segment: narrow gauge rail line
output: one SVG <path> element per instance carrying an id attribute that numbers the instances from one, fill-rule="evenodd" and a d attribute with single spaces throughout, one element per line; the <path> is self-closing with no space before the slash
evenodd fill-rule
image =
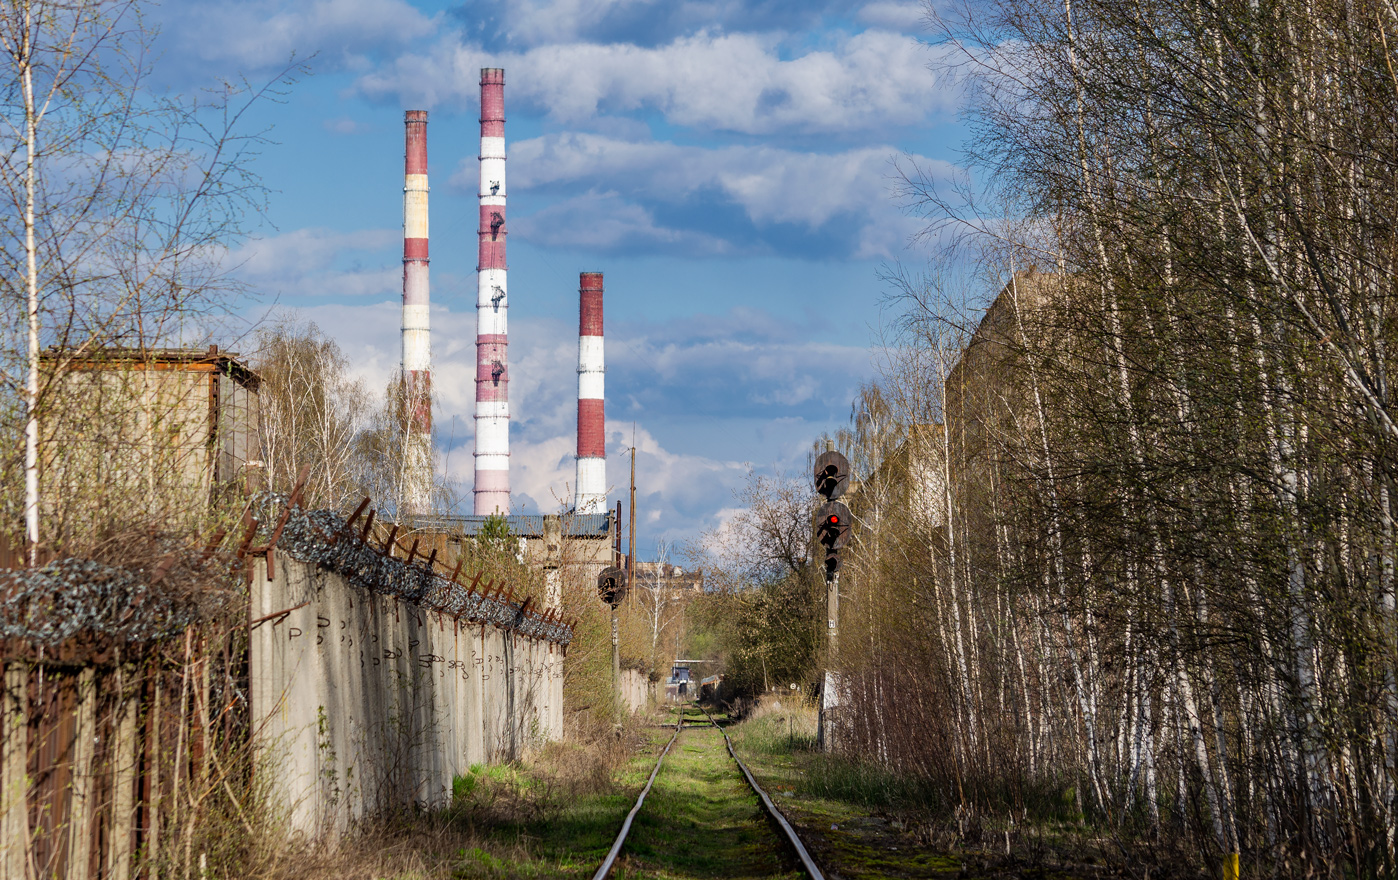
<path id="1" fill-rule="evenodd" d="M 739 759 L 726 732 L 704 708 L 695 703 L 725 740 L 729 754 L 738 766 L 748 784 L 758 796 L 765 810 L 780 828 L 812 880 L 825 880 L 824 875 L 814 861 L 793 828 L 768 795 L 758 784 L 746 765 Z M 592 880 L 606 880 L 612 870 L 629 833 L 635 816 L 639 813 L 666 756 L 676 741 L 684 724 L 684 716 L 681 712 L 675 731 L 659 757 L 644 788 L 624 821 L 620 832 L 604 861 L 594 875 Z"/>

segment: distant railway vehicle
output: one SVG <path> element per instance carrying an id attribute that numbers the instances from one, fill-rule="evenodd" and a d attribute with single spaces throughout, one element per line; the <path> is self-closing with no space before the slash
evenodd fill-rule
<path id="1" fill-rule="evenodd" d="M 666 683 L 666 697 L 668 702 L 674 702 L 688 696 L 691 679 L 690 670 L 687 666 L 674 666 L 670 677 Z"/>
<path id="2" fill-rule="evenodd" d="M 700 680 L 700 700 L 713 700 L 720 696 L 718 692 L 723 679 L 723 675 L 711 675 Z"/>

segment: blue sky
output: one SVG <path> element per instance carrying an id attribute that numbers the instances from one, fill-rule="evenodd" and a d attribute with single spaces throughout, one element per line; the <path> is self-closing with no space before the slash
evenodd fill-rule
<path id="1" fill-rule="evenodd" d="M 814 438 L 845 421 L 856 386 L 874 375 L 870 351 L 881 315 L 880 265 L 926 259 L 908 240 L 924 223 L 900 209 L 893 195 L 894 160 L 908 156 L 936 175 L 954 173 L 961 136 L 956 85 L 930 69 L 938 51 L 922 44 L 921 0 L 468 0 L 458 3 L 393 0 L 184 0 L 162 6 L 160 79 L 181 90 L 225 76 L 267 77 L 295 53 L 312 71 L 279 103 L 256 112 L 274 139 L 255 166 L 273 192 L 267 227 L 235 255 L 242 275 L 262 296 L 246 313 L 254 321 L 273 305 L 313 320 L 338 340 L 372 388 L 380 388 L 397 367 L 401 282 L 402 110 L 429 109 L 434 383 L 444 466 L 469 499 L 472 438 L 478 71 L 485 66 L 505 67 L 510 189 L 512 476 L 519 511 L 553 510 L 572 482 L 578 272 L 605 272 L 609 479 L 620 498 L 634 423 L 638 460 L 638 547 L 647 558 L 658 540 L 683 541 L 729 517 L 748 468 L 800 470 Z"/>

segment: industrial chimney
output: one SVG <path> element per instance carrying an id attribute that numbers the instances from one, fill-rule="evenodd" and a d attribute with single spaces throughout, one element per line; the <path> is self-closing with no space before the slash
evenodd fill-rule
<path id="1" fill-rule="evenodd" d="M 510 512 L 507 326 L 506 239 L 506 194 L 503 95 L 504 69 L 486 68 L 481 71 L 481 120 L 477 329 L 476 424 L 474 496 L 474 512 L 478 515 Z"/>
<path id="2" fill-rule="evenodd" d="M 605 455 L 605 424 L 603 306 L 603 274 L 599 272 L 580 272 L 580 313 L 577 416 L 577 453 L 574 510 L 579 514 L 602 514 L 607 513 Z"/>
<path id="3" fill-rule="evenodd" d="M 403 406 L 405 479 L 403 504 L 407 513 L 423 513 L 429 510 L 433 468 L 431 457 L 431 365 L 429 325 L 429 263 L 428 190 L 426 137 L 427 111 L 411 110 L 405 113 L 405 157 L 402 321 L 401 326 L 401 359 Z"/>

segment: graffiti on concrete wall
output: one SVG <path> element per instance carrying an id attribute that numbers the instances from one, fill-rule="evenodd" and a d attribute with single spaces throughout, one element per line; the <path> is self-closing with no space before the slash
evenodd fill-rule
<path id="1" fill-rule="evenodd" d="M 338 830 L 359 817 L 409 805 L 441 806 L 450 800 L 453 779 L 478 762 L 511 759 L 562 733 L 562 662 L 572 627 L 504 592 L 484 594 L 417 564 L 380 554 L 354 533 L 351 524 L 323 510 L 271 516 L 276 504 L 268 504 L 259 515 L 284 524 L 270 561 L 253 560 L 250 587 L 250 678 L 252 718 L 260 743 L 260 772 L 273 781 L 294 828 L 311 835 Z"/>

